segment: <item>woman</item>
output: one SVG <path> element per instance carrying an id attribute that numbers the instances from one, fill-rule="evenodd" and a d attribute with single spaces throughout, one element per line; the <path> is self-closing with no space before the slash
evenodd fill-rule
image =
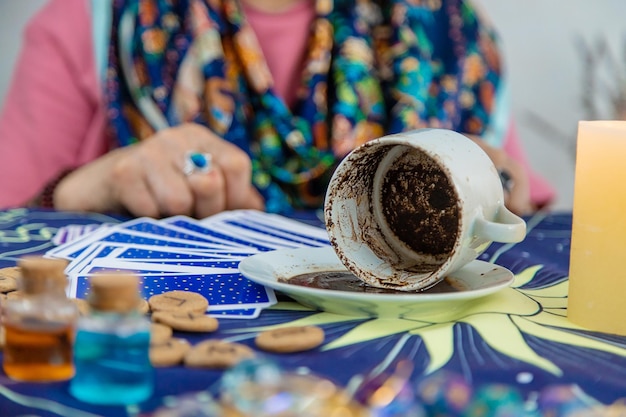
<path id="1" fill-rule="evenodd" d="M 387 1 L 359 0 L 91 0 L 51 0 L 27 27 L 24 49 L 0 121 L 0 207 L 34 204 L 65 210 L 121 212 L 154 217 L 182 214 L 204 217 L 226 209 L 253 208 L 277 212 L 322 206 L 325 188 L 337 162 L 356 146 L 385 134 L 425 127 L 443 127 L 467 134 L 484 148 L 512 185 L 506 204 L 517 213 L 527 213 L 550 198 L 549 193 L 532 202 L 528 168 L 503 150 L 509 126 L 501 100 L 504 90 L 499 57 L 492 33 L 467 2 L 460 0 Z"/>

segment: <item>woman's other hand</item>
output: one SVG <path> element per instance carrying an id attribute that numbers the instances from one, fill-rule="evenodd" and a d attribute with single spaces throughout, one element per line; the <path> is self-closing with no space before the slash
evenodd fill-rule
<path id="1" fill-rule="evenodd" d="M 526 215 L 530 214 L 536 210 L 531 201 L 530 194 L 530 184 L 528 174 L 522 165 L 517 161 L 511 158 L 504 150 L 488 145 L 478 137 L 473 135 L 467 135 L 485 151 L 490 158 L 501 175 L 504 181 L 505 204 L 508 209 L 519 215 Z"/>
<path id="2" fill-rule="evenodd" d="M 194 124 L 186 124 L 158 132 L 153 136 L 135 145 L 117 149 L 78 169 L 63 179 L 54 192 L 54 205 L 58 210 L 107 212 L 129 212 L 135 216 L 163 217 L 182 214 L 202 218 L 225 210 L 236 209 L 264 209 L 264 202 L 259 193 L 251 184 L 251 162 L 247 154 L 236 146 L 222 139 L 204 127 Z M 211 169 L 206 173 L 198 172 L 188 175 L 184 173 L 185 161 L 189 152 L 211 154 Z"/>

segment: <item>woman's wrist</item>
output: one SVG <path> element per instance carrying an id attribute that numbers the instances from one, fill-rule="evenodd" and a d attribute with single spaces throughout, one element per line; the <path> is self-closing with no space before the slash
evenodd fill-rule
<path id="1" fill-rule="evenodd" d="M 61 181 L 75 170 L 75 168 L 69 168 L 63 170 L 55 177 L 46 184 L 39 194 L 32 199 L 26 205 L 30 207 L 51 208 L 55 208 L 54 195 L 57 188 Z"/>

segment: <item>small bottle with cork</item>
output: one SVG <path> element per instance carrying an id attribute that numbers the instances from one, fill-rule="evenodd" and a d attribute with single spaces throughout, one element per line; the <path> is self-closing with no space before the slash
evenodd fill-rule
<path id="1" fill-rule="evenodd" d="M 76 373 L 70 384 L 70 393 L 78 399 L 92 404 L 115 405 L 135 404 L 146 400 L 153 393 L 154 379 L 153 369 L 149 359 L 150 325 L 149 319 L 137 310 L 140 302 L 138 277 L 130 274 L 103 274 L 90 277 L 90 292 L 88 298 L 90 312 L 79 319 L 77 330 L 74 356 Z"/>
<path id="2" fill-rule="evenodd" d="M 18 265 L 21 271 L 18 281 L 19 297 L 7 299 L 3 304 L 3 324 L 5 332 L 5 344 L 3 360 L 3 368 L 8 377 L 16 380 L 37 382 L 69 380 L 74 374 L 73 355 L 73 344 L 78 311 L 74 303 L 67 299 L 65 291 L 68 281 L 64 271 L 67 265 L 66 260 L 50 259 L 34 256 L 20 258 Z"/>

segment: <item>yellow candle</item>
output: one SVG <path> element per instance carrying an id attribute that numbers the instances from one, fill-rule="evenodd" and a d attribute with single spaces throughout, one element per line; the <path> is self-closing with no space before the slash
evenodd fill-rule
<path id="1" fill-rule="evenodd" d="M 622 335 L 626 335 L 626 121 L 580 121 L 578 127 L 570 266 L 568 312 L 568 318 L 573 322 L 588 329 Z"/>

